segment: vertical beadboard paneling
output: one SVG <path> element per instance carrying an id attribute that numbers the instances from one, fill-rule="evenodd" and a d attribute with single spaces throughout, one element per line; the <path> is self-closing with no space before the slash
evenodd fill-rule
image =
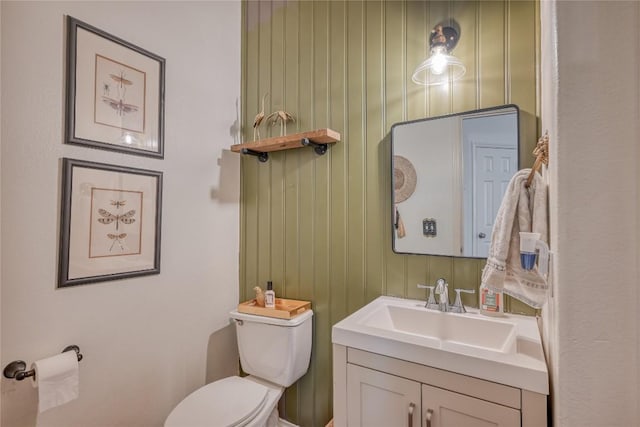
<path id="1" fill-rule="evenodd" d="M 284 277 L 284 294 L 294 299 L 299 298 L 299 258 L 300 250 L 298 237 L 299 221 L 298 201 L 300 189 L 299 184 L 299 153 L 295 151 L 286 151 L 279 156 L 284 158 L 285 202 L 284 217 L 285 233 L 284 264 L 285 268 Z M 282 71 L 286 82 L 283 99 L 287 110 L 296 114 L 296 124 L 290 124 L 292 130 L 298 130 L 300 120 L 298 91 L 300 70 L 299 65 L 299 53 L 300 47 L 298 35 L 300 30 L 299 8 L 297 3 L 291 3 L 285 9 L 285 30 L 284 34 L 285 50 L 285 63 Z"/>
<path id="2" fill-rule="evenodd" d="M 414 69 L 423 61 L 427 58 L 429 54 L 428 39 L 431 29 L 424 23 L 429 22 L 428 17 L 428 2 L 420 1 L 407 1 L 405 7 L 406 11 L 404 19 L 405 23 L 406 33 L 404 37 L 405 41 L 403 46 L 406 56 L 404 85 L 406 93 L 406 116 L 401 120 L 413 120 L 422 118 L 428 116 L 427 105 L 427 91 L 425 87 L 413 84 L 411 79 Z M 394 6 L 388 6 L 389 9 Z"/>
<path id="3" fill-rule="evenodd" d="M 252 156 L 242 159 L 240 299 L 252 298 L 252 287 L 272 279 L 279 296 L 312 300 L 315 315 L 312 359 L 308 374 L 286 391 L 281 406 L 281 416 L 302 426 L 324 426 L 331 418 L 331 326 L 382 293 L 422 299 L 425 293 L 414 285 L 446 277 L 452 288 L 477 289 L 484 260 L 396 254 L 391 250 L 391 234 L 389 129 L 396 122 L 513 102 L 532 115 L 539 109 L 536 88 L 538 31 L 536 3 L 525 1 L 429 1 L 243 1 L 243 64 L 242 111 L 244 140 L 252 139 L 252 124 L 263 94 L 269 90 L 265 114 L 281 108 L 296 115 L 296 122 L 288 125 L 289 133 L 326 127 L 340 131 L 342 140 L 321 157 L 308 148 L 271 153 L 269 163 L 259 163 Z M 428 56 L 428 34 L 436 23 L 453 19 L 461 27 L 461 39 L 453 53 L 464 61 L 468 71 L 463 79 L 446 87 L 418 87 L 410 81 L 414 67 Z M 534 312 L 514 300 L 509 305 L 513 311 Z M 466 305 L 477 306 L 477 295 L 462 295 Z M 277 135 L 280 129 L 262 126 L 262 135 Z M 531 129 L 527 144 L 535 144 L 535 129 Z"/>
<path id="4" fill-rule="evenodd" d="M 347 313 L 347 238 L 347 189 L 344 183 L 348 180 L 347 169 L 347 145 L 338 142 L 330 150 L 331 179 L 328 184 L 330 188 L 330 218 L 329 225 L 330 247 L 330 272 L 329 281 L 330 323 L 334 324 L 346 317 Z M 329 29 L 329 46 L 330 54 L 329 69 L 330 95 L 330 127 L 345 136 L 347 127 L 346 110 L 347 87 L 346 78 L 346 24 L 346 2 L 329 2 Z"/>
<path id="5" fill-rule="evenodd" d="M 330 242 L 329 238 L 330 222 L 330 188 L 328 184 L 331 180 L 330 168 L 331 164 L 331 153 L 315 159 L 315 176 L 313 182 L 315 187 L 314 224 L 314 285 L 313 294 L 315 321 L 315 338 L 318 343 L 331 343 L 329 267 Z M 329 123 L 329 35 L 329 2 L 313 2 L 314 54 L 314 67 L 313 96 L 315 128 L 328 127 Z M 319 345 L 314 352 L 314 390 L 330 390 L 332 386 L 331 376 L 324 374 L 331 371 L 332 354 L 331 346 Z M 310 393 L 314 410 L 308 419 L 312 423 L 314 413 L 326 417 L 331 414 L 331 393 Z"/>
<path id="6" fill-rule="evenodd" d="M 299 288 L 300 266 L 299 260 L 300 250 L 298 231 L 299 227 L 299 216 L 298 202 L 300 189 L 299 182 L 299 153 L 295 151 L 288 151 L 279 156 L 284 158 L 284 179 L 285 195 L 284 222 L 285 228 L 283 261 L 285 269 L 284 276 L 284 296 L 295 299 L 299 298 Z M 284 9 L 284 16 L 285 26 L 284 30 L 285 56 L 282 71 L 286 83 L 283 95 L 285 110 L 294 113 L 296 117 L 296 123 L 290 125 L 291 131 L 298 130 L 300 121 L 298 92 L 300 71 L 299 64 L 300 41 L 298 36 L 300 31 L 300 11 L 297 3 L 289 3 Z M 281 410 L 281 416 L 295 423 L 298 421 L 298 385 L 297 383 L 287 389 L 283 401 L 285 405 Z"/>
<path id="7" fill-rule="evenodd" d="M 364 188 L 366 184 L 365 173 L 365 134 L 364 129 L 366 125 L 364 80 L 365 68 L 365 42 L 364 38 L 365 24 L 364 18 L 365 6 L 364 2 L 353 2 L 347 1 L 347 76 L 346 80 L 347 90 L 347 120 L 345 132 L 342 136 L 342 143 L 346 144 L 348 160 L 347 169 L 348 177 L 345 183 L 347 194 L 347 304 L 348 312 L 352 312 L 364 305 L 365 279 L 365 229 L 366 219 L 364 207 L 365 203 L 365 195 Z"/>
<path id="8" fill-rule="evenodd" d="M 255 266 L 258 264 L 257 240 L 258 236 L 258 179 L 257 175 L 258 170 L 253 159 L 244 157 L 241 161 L 242 178 L 241 195 L 241 225 L 240 266 L 241 270 L 240 279 L 240 296 L 249 299 L 252 295 L 251 288 L 258 283 L 258 272 Z M 259 67 L 259 3 L 255 2 L 244 3 L 246 29 L 243 33 L 243 43 L 246 47 L 243 69 L 247 70 L 243 85 L 245 89 L 242 104 L 243 108 L 244 140 L 253 140 L 252 124 L 255 116 L 260 110 L 260 94 L 258 86 L 259 82 L 253 71 Z"/>
<path id="9" fill-rule="evenodd" d="M 313 301 L 314 279 L 314 259 L 316 250 L 315 239 L 315 223 L 318 219 L 314 213 L 316 208 L 315 177 L 316 162 L 312 150 L 298 150 L 299 162 L 298 166 L 299 188 L 298 201 L 299 223 L 300 227 L 297 231 L 300 251 L 299 262 L 299 298 Z M 299 2 L 299 18 L 300 22 L 299 43 L 299 86 L 298 91 L 299 105 L 297 115 L 302 129 L 315 129 L 314 111 L 316 110 L 313 91 L 315 74 L 314 53 L 314 43 L 316 36 L 314 32 L 314 2 Z M 313 406 L 314 394 L 311 390 L 316 390 L 315 385 L 316 352 L 312 352 L 310 367 L 306 375 L 299 380 L 297 385 L 298 393 L 297 423 L 301 425 L 311 425 L 314 412 Z M 314 321 L 314 341 L 318 338 L 315 333 L 317 321 L 317 317 Z"/>
<path id="10" fill-rule="evenodd" d="M 528 18 L 535 13 L 536 5 L 528 2 L 516 2 L 510 5 L 509 12 L 508 27 L 509 45 L 508 66 L 510 70 L 510 103 L 516 104 L 523 110 L 535 114 L 538 108 L 538 100 L 536 94 L 525 88 L 523 83 L 536 78 L 537 51 L 524 48 L 536 43 L 539 24 Z M 531 167 L 533 158 L 531 153 L 535 147 L 535 140 L 530 140 L 520 154 L 521 162 L 524 166 Z"/>
<path id="11" fill-rule="evenodd" d="M 385 96 L 384 115 L 385 132 L 389 134 L 392 124 L 405 120 L 407 99 L 406 89 L 407 85 L 406 74 L 406 52 L 407 40 L 406 3 L 400 7 L 391 3 L 385 3 L 385 24 L 384 92 Z M 379 168 L 381 177 L 380 181 L 384 186 L 380 189 L 383 196 L 383 211 L 385 222 L 382 227 L 384 231 L 383 237 L 384 263 L 384 283 L 387 295 L 405 295 L 406 256 L 393 254 L 391 236 L 392 232 L 391 205 L 391 191 L 390 154 L 386 155 L 380 155 Z M 390 134 L 379 149 L 390 151 Z M 419 44 L 424 44 L 423 39 Z"/>
<path id="12" fill-rule="evenodd" d="M 450 113 L 451 111 L 451 84 L 447 84 L 440 86 L 432 86 L 428 87 L 428 116 L 438 116 Z M 430 27 L 432 28 L 437 22 L 443 22 L 448 23 L 450 16 L 450 8 L 453 6 L 448 2 L 427 2 L 428 6 L 429 20 L 435 24 Z M 428 47 L 428 38 L 425 42 Z"/>
<path id="13" fill-rule="evenodd" d="M 507 2 L 501 1 L 481 1 L 479 5 L 479 41 L 478 64 L 480 81 L 479 85 L 480 101 L 479 108 L 485 108 L 506 103 L 505 84 L 505 65 L 506 55 L 505 48 L 507 44 L 505 28 L 505 19 Z"/>
<path id="14" fill-rule="evenodd" d="M 383 91 L 384 95 L 384 132 L 388 132 L 392 124 L 403 120 L 406 115 L 406 90 L 407 82 L 405 81 L 406 69 L 406 4 L 402 3 L 398 5 L 386 3 L 383 5 L 384 19 L 383 23 L 385 31 L 382 35 L 384 39 L 384 61 L 382 65 L 384 69 Z"/>
<path id="15" fill-rule="evenodd" d="M 385 51 L 384 47 L 385 31 L 384 5 L 381 1 L 365 2 L 365 51 L 366 55 L 364 79 L 366 92 L 365 97 L 365 184 L 363 189 L 365 194 L 365 231 L 364 242 L 366 249 L 365 254 L 365 303 L 371 301 L 381 294 L 384 275 L 383 266 L 383 236 L 381 231 L 385 228 L 382 222 L 383 215 L 381 199 L 383 189 L 374 184 L 379 182 L 381 170 L 378 166 L 379 145 L 383 138 L 385 129 L 383 112 L 385 104 L 383 99 L 385 71 L 384 67 Z"/>
<path id="16" fill-rule="evenodd" d="M 284 0 L 276 0 L 271 5 L 272 22 L 271 31 L 271 57 L 270 90 L 271 104 L 274 109 L 287 109 L 284 101 L 285 89 L 285 27 L 286 29 Z M 271 220 L 269 224 L 270 230 L 269 253 L 274 254 L 284 254 L 285 247 L 285 156 L 274 156 L 270 161 L 271 185 L 272 189 L 270 193 L 270 216 Z M 281 256 L 270 256 L 270 278 L 273 282 L 276 294 L 283 294 L 285 281 L 285 259 Z"/>
<path id="17" fill-rule="evenodd" d="M 451 6 L 451 14 L 459 25 L 461 29 L 460 40 L 453 52 L 456 57 L 470 59 L 464 61 L 466 72 L 460 81 L 451 88 L 452 96 L 452 111 L 468 111 L 478 108 L 478 100 L 477 98 L 479 81 L 476 78 L 476 69 L 475 54 L 477 33 L 474 29 L 478 13 L 479 4 L 475 1 L 455 1 Z"/>
<path id="18" fill-rule="evenodd" d="M 266 277 L 271 278 L 271 195 L 273 189 L 271 183 L 271 171 L 273 163 L 266 164 L 262 168 L 254 162 L 253 168 L 257 170 L 257 201 L 258 221 L 257 228 L 258 278 Z M 265 103 L 265 114 L 268 115 L 271 110 L 273 95 L 271 91 L 271 76 L 273 71 L 271 61 L 273 20 L 272 19 L 272 2 L 259 2 L 259 16 L 260 24 L 258 32 L 258 66 L 262 71 L 258 77 L 258 87 L 261 100 L 264 93 L 269 93 Z M 271 134 L 269 126 L 263 125 L 261 132 L 262 138 Z M 256 283 L 264 287 L 264 282 L 261 280 Z"/>
<path id="19" fill-rule="evenodd" d="M 526 2 L 522 3 L 517 2 L 510 5 L 508 20 L 509 55 L 508 55 L 510 74 L 510 83 L 511 101 L 519 105 L 526 110 L 535 112 L 536 104 L 536 97 L 522 87 L 523 82 L 535 79 L 536 69 L 535 65 L 536 59 L 536 51 L 523 47 L 536 43 L 536 23 L 528 18 L 535 13 L 535 4 Z"/>

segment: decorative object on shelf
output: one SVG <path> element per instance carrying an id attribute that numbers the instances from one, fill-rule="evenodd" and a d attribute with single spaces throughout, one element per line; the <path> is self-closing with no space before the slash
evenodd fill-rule
<path id="1" fill-rule="evenodd" d="M 280 122 L 280 136 L 285 136 L 287 131 L 286 128 L 286 122 L 290 121 L 295 122 L 294 116 L 287 112 L 282 110 L 278 110 L 270 114 L 267 118 L 267 123 L 271 123 L 272 127 L 276 125 L 279 120 Z"/>
<path id="2" fill-rule="evenodd" d="M 259 128 L 260 124 L 261 124 L 265 117 L 265 100 L 269 93 L 268 92 L 263 95 L 262 99 L 261 110 L 255 117 L 253 125 L 254 132 L 253 136 L 253 140 L 255 141 L 260 139 Z"/>
<path id="3" fill-rule="evenodd" d="M 252 289 L 255 291 L 256 295 L 255 299 L 256 305 L 260 307 L 264 307 L 265 305 L 265 296 L 263 290 L 258 286 L 257 286 Z"/>
<path id="4" fill-rule="evenodd" d="M 447 26 L 438 23 L 431 32 L 429 39 L 430 49 L 431 56 L 416 67 L 411 80 L 418 85 L 441 85 L 461 78 L 467 70 L 461 60 L 450 54 L 457 44 L 460 32 L 459 27 L 454 20 Z"/>
<path id="5" fill-rule="evenodd" d="M 160 273 L 160 252 L 162 172 L 124 167 L 64 158 L 62 176 L 62 209 L 61 218 L 59 274 L 58 287 L 63 287 Z"/>
<path id="6" fill-rule="evenodd" d="M 317 154 L 322 155 L 327 151 L 328 144 L 334 143 L 340 141 L 340 133 L 326 128 L 313 131 L 304 132 L 285 136 L 274 137 L 257 141 L 241 144 L 236 144 L 231 146 L 231 151 L 249 155 L 256 156 L 260 162 L 267 162 L 269 157 L 268 153 L 272 151 L 277 151 L 296 148 L 300 148 L 304 146 L 312 146 Z"/>
<path id="7" fill-rule="evenodd" d="M 67 44 L 66 143 L 159 158 L 164 158 L 164 106 L 165 84 L 165 59 L 67 15 Z"/>

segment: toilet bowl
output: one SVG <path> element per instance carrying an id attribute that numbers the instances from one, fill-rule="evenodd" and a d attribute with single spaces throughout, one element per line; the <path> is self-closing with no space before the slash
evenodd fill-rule
<path id="1" fill-rule="evenodd" d="M 222 379 L 206 385 L 192 393 L 175 407 L 165 422 L 165 427 L 202 427 L 206 426 L 227 427 L 259 427 L 263 426 L 274 427 L 278 425 L 277 403 L 282 394 L 284 388 L 264 382 L 252 377 L 243 377 L 234 376 Z"/>
<path id="2" fill-rule="evenodd" d="M 207 426 L 224 427 L 275 427 L 279 425 L 277 404 L 285 389 L 307 372 L 311 350 L 311 320 L 313 312 L 309 310 L 291 319 L 280 319 L 241 313 L 233 311 L 229 314 L 235 322 L 241 363 L 243 370 L 251 375 L 244 377 L 234 376 L 225 378 L 206 385 L 191 393 L 174 408 L 165 421 L 164 427 L 203 427 Z"/>

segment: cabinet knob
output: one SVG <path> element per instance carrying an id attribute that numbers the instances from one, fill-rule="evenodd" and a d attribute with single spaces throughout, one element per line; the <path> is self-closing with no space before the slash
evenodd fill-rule
<path id="1" fill-rule="evenodd" d="M 478 234 L 478 237 L 481 238 L 485 238 L 486 236 L 486 234 L 482 232 Z"/>

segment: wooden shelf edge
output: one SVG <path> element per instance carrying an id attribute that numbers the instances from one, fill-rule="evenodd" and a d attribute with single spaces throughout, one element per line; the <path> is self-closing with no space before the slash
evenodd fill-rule
<path id="1" fill-rule="evenodd" d="M 236 144 L 231 146 L 231 152 L 242 152 L 243 149 L 248 149 L 257 152 L 269 152 L 304 147 L 300 141 L 306 138 L 313 142 L 320 144 L 330 144 L 340 141 L 341 134 L 331 129 L 325 128 L 316 130 L 282 136 L 279 136 L 241 144 Z"/>

